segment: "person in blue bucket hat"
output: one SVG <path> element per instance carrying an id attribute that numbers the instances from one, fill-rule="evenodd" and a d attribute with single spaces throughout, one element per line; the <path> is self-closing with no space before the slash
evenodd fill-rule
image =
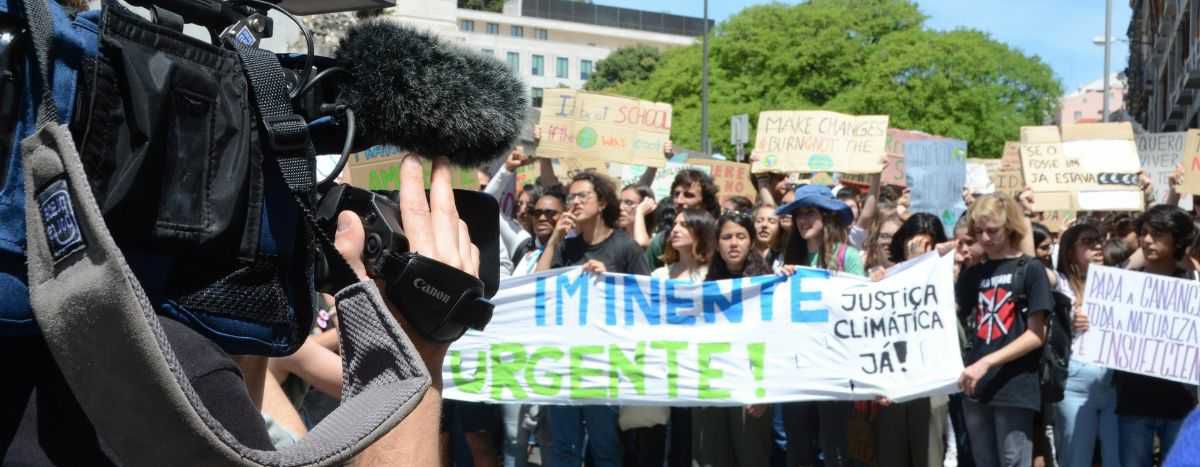
<path id="1" fill-rule="evenodd" d="M 848 245 L 847 235 L 854 216 L 850 207 L 834 197 L 830 189 L 824 185 L 809 184 L 794 189 L 794 200 L 776 209 L 780 216 L 792 216 L 792 228 L 783 259 L 787 266 L 806 266 L 858 275 L 864 275 L 862 254 L 859 250 Z M 849 464 L 848 422 L 853 410 L 853 402 L 848 401 L 791 402 L 783 405 L 784 423 L 788 441 L 787 452 L 787 465 L 813 466 L 817 464 L 817 451 L 819 447 L 825 467 L 840 467 Z"/>

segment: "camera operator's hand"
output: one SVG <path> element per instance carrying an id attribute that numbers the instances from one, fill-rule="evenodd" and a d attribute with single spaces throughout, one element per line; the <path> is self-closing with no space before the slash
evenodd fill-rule
<path id="1" fill-rule="evenodd" d="M 453 194 L 450 165 L 444 157 L 433 161 L 429 198 L 426 202 L 421 164 L 417 156 L 408 156 L 401 163 L 400 176 L 401 180 L 399 207 L 404 230 L 412 251 L 478 277 L 479 250 L 471 241 L 466 224 L 459 218 Z M 361 281 L 368 279 L 362 260 L 365 233 L 361 221 L 353 212 L 345 211 L 339 214 L 335 245 Z M 405 330 L 420 354 L 436 383 L 440 385 L 441 367 L 448 344 L 427 341 L 414 331 L 409 331 L 407 322 L 397 308 L 404 304 L 389 303 L 392 313 Z"/>

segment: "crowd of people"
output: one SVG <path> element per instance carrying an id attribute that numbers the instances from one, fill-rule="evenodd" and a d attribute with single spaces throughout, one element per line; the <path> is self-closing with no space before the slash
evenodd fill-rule
<path id="1" fill-rule="evenodd" d="M 494 174 L 481 173 L 481 188 L 502 199 L 521 165 L 542 163 L 542 178 L 517 189 L 514 215 L 501 215 L 501 277 L 518 276 L 573 265 L 594 273 L 614 272 L 696 282 L 773 274 L 791 275 L 800 266 L 882 279 L 891 267 L 934 250 L 955 258 L 955 286 L 964 368 L 960 393 L 896 403 L 887 400 L 802 402 L 734 407 L 667 408 L 602 405 L 545 406 L 444 401 L 442 440 L 455 466 L 559 466 L 847 466 L 867 461 L 880 466 L 1149 466 L 1165 463 L 1187 415 L 1197 406 L 1197 387 L 1114 370 L 1072 359 L 1062 401 L 1042 400 L 1038 372 L 1049 313 L 1061 304 L 1070 307 L 1072 333 L 1086 332 L 1089 319 L 1082 309 L 1088 266 L 1098 264 L 1175 277 L 1200 279 L 1200 215 L 1178 208 L 1179 193 L 1140 212 L 1081 212 L 1059 233 L 1041 224 L 1031 190 L 1013 196 L 964 187 L 965 212 L 947 236 L 940 217 L 910 208 L 911 188 L 883 185 L 875 175 L 868 185 L 799 183 L 784 174 L 755 174 L 758 200 L 722 195 L 707 173 L 685 168 L 671 182 L 669 196 L 658 200 L 649 186 L 653 168 L 639 182 L 622 186 L 601 171 L 579 171 L 560 181 L 552 175 L 550 160 L 530 158 L 518 147 Z M 323 400 L 338 398 L 336 334 L 324 333 L 311 340 L 294 356 L 271 360 L 269 373 L 295 405 L 263 408 L 283 444 L 319 420 Z M 850 420 L 867 420 L 868 424 L 871 459 L 853 459 Z M 331 310 L 320 322 L 332 328 L 336 318 Z M 304 397 L 306 386 L 319 397 Z"/>

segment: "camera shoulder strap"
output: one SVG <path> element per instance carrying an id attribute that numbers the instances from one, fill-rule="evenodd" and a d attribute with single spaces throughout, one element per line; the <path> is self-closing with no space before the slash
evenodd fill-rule
<path id="1" fill-rule="evenodd" d="M 22 142 L 25 189 L 30 299 L 39 328 L 69 387 L 117 463 L 130 466 L 157 465 L 307 466 L 341 465 L 393 428 L 414 409 L 431 383 L 428 372 L 402 328 L 393 320 L 373 282 L 355 282 L 336 294 L 342 326 L 343 394 L 342 405 L 297 443 L 278 451 L 255 450 L 242 444 L 213 417 L 192 387 L 158 321 L 158 317 L 105 224 L 67 126 L 58 123 L 52 100 L 43 96 L 39 130 Z M 49 23 L 48 0 L 24 0 L 27 19 L 34 31 L 40 69 L 36 77 L 45 88 L 51 86 L 48 59 L 52 55 L 50 38 L 43 26 Z M 302 185 L 304 177 L 295 171 L 291 177 Z"/>

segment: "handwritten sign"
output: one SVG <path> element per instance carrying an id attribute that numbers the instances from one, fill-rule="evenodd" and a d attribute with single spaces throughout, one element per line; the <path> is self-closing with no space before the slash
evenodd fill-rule
<path id="1" fill-rule="evenodd" d="M 1150 178 L 1153 188 L 1154 202 L 1159 203 L 1164 203 L 1170 191 L 1169 177 L 1179 164 L 1183 161 L 1187 136 L 1186 132 L 1140 134 L 1136 136 L 1136 141 L 1140 163 L 1142 168 Z"/>
<path id="2" fill-rule="evenodd" d="M 588 275 L 577 267 L 506 279 L 501 283 L 491 324 L 482 332 L 470 331 L 450 347 L 443 369 L 446 397 L 459 400 L 520 403 L 686 406 L 738 405 L 805 400 L 869 400 L 881 395 L 897 401 L 956 392 L 961 371 L 953 293 L 953 255 L 931 253 L 913 260 L 880 282 L 803 267 L 790 276 L 762 276 L 700 283 L 621 274 Z"/>
<path id="3" fill-rule="evenodd" d="M 777 172 L 783 173 L 804 172 L 879 173 L 883 168 L 880 161 L 885 154 L 888 116 L 854 116 L 825 111 L 767 111 L 759 114 L 755 146 L 752 156 L 754 173 Z"/>
<path id="4" fill-rule="evenodd" d="M 711 168 L 709 172 L 718 189 L 718 196 L 722 200 L 732 196 L 744 196 L 752 200 L 758 196 L 751 179 L 751 168 L 749 164 L 711 159 L 689 159 L 687 163 Z"/>
<path id="5" fill-rule="evenodd" d="M 670 137 L 672 109 L 669 104 L 649 102 L 630 98 L 597 94 L 562 88 L 545 90 L 540 117 L 542 136 L 538 150 L 538 156 L 565 159 L 594 159 L 631 164 L 661 167 L 665 165 L 664 148 Z"/>
<path id="6" fill-rule="evenodd" d="M 398 190 L 400 186 L 400 163 L 408 153 L 391 146 L 376 146 L 359 153 L 352 154 L 347 164 L 353 186 L 373 190 Z M 479 180 L 474 169 L 452 166 L 452 183 L 454 188 L 474 190 L 479 191 Z M 429 187 L 432 166 L 429 160 L 421 158 L 425 188 Z"/>
<path id="7" fill-rule="evenodd" d="M 1184 167 L 1184 172 L 1182 182 L 1179 189 L 1181 193 L 1187 193 L 1195 195 L 1200 195 L 1200 130 L 1187 130 L 1186 153 L 1183 161 Z"/>
<path id="8" fill-rule="evenodd" d="M 1132 127 L 1128 122 L 1094 124 L 1064 125 L 1061 132 L 1055 126 L 1021 127 L 1021 157 L 1025 180 L 1035 193 L 1036 210 L 1142 210 L 1144 201 L 1138 185 L 1137 174 L 1140 168 Z"/>
<path id="9" fill-rule="evenodd" d="M 1073 358 L 1105 367 L 1188 384 L 1200 384 L 1200 282 L 1094 265 L 1089 267 L 1083 309 L 1089 319 L 1089 329 L 1073 341 Z"/>
<path id="10" fill-rule="evenodd" d="M 913 212 L 922 212 L 935 215 L 940 219 L 948 237 L 952 237 L 954 226 L 958 218 L 966 209 L 962 194 L 966 176 L 965 169 L 967 142 L 960 140 L 943 139 L 939 140 L 906 141 L 904 151 L 905 157 L 907 185 L 912 188 L 911 197 L 911 205 Z"/>

